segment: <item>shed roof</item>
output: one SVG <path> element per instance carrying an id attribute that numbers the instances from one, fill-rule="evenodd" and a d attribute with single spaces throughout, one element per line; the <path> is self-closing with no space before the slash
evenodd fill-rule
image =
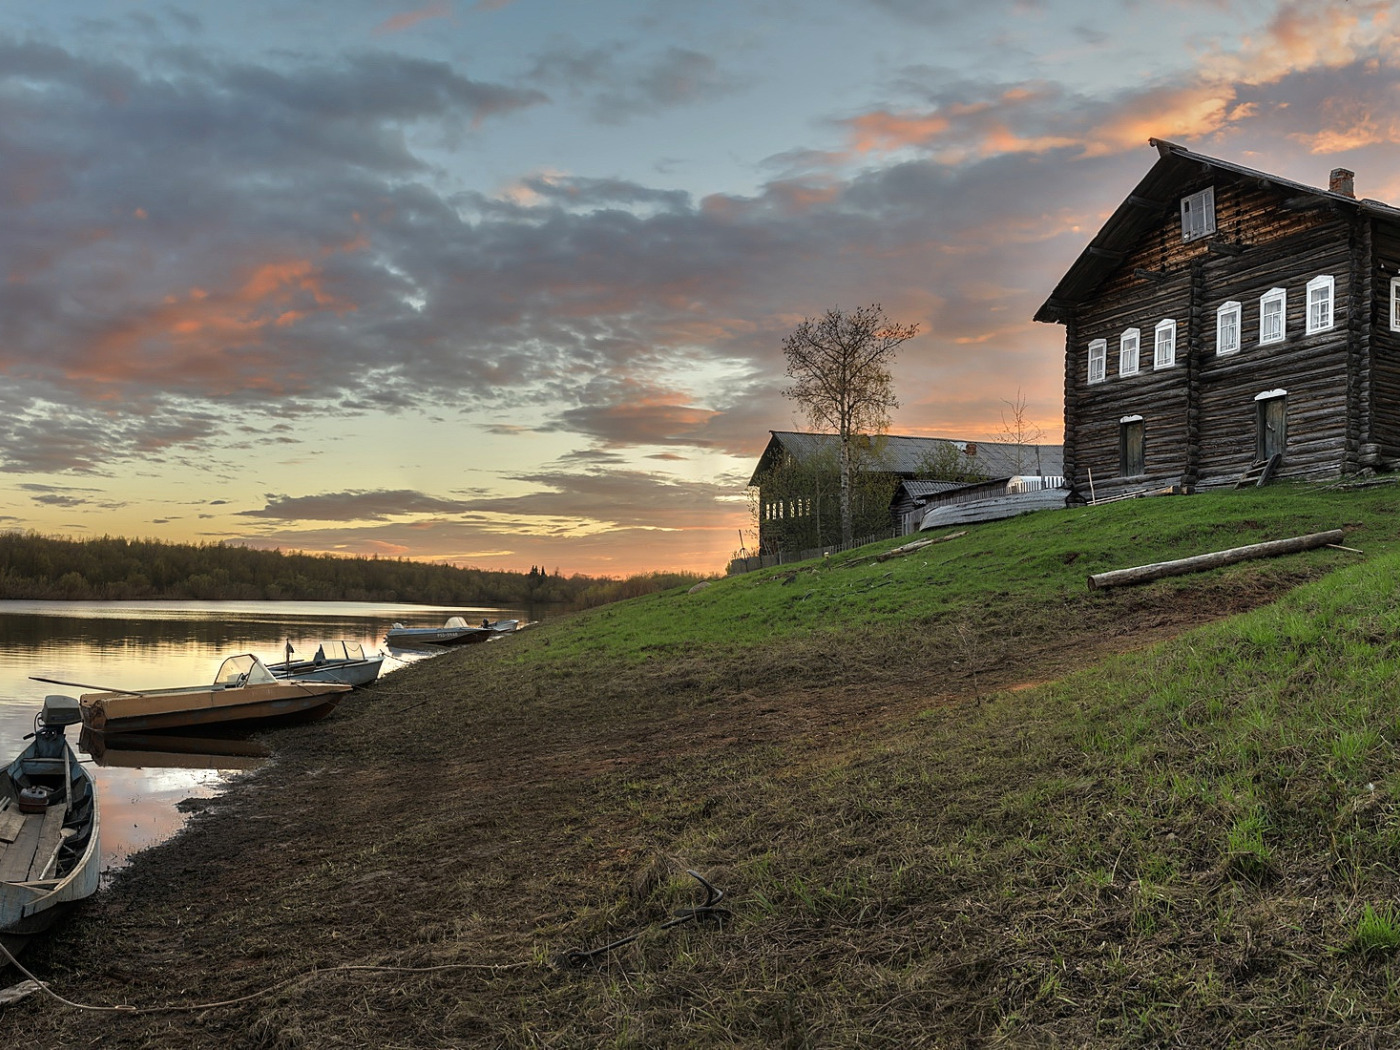
<path id="1" fill-rule="evenodd" d="M 882 435 L 885 442 L 885 468 L 895 475 L 910 478 L 921 471 L 930 455 L 937 455 L 948 445 L 967 457 L 967 466 L 988 477 L 1008 477 L 1018 474 L 1060 475 L 1063 471 L 1063 450 L 1061 445 L 1028 445 L 895 435 Z M 839 438 L 835 434 L 779 431 L 770 431 L 770 439 L 749 481 L 749 486 L 757 485 L 759 476 L 780 453 L 787 452 L 800 462 L 822 453 L 835 454 L 839 447 Z"/>
<path id="2" fill-rule="evenodd" d="M 1180 197 L 1180 188 L 1198 179 L 1203 169 L 1220 171 L 1280 187 L 1301 195 L 1315 197 L 1341 209 L 1358 210 L 1400 221 L 1400 209 L 1379 201 L 1357 198 L 1328 190 L 1312 187 L 1247 167 L 1194 152 L 1168 141 L 1154 138 L 1148 141 L 1158 150 L 1158 160 L 1105 223 L 1064 276 L 1034 316 L 1036 321 L 1055 322 L 1065 320 L 1064 308 L 1084 301 L 1113 273 L 1144 234 L 1160 221 L 1163 211 Z"/>

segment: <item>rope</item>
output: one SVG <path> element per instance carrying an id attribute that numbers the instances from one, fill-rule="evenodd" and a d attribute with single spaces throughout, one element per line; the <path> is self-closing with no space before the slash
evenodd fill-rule
<path id="1" fill-rule="evenodd" d="M 500 964 L 443 964 L 420 967 L 362 964 L 345 964 L 322 970 L 316 969 L 288 978 L 246 995 L 225 1000 L 196 1004 L 174 1004 L 146 1007 L 123 1005 L 112 1006 L 77 1003 L 58 994 L 18 962 L 1 940 L 0 951 L 10 963 L 47 995 L 58 1002 L 73 1009 L 98 1013 L 119 1013 L 131 1016 L 181 1012 L 193 1012 L 231 1006 L 264 997 L 293 984 L 327 975 L 352 971 L 406 973 L 418 974 L 439 971 L 462 970 L 504 971 L 522 968 L 532 964 L 527 962 Z"/>

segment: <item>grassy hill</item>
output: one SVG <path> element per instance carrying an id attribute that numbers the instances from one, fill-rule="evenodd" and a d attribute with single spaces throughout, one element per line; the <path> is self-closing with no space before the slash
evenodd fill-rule
<path id="1" fill-rule="evenodd" d="M 19 1046 L 42 1024 L 56 1045 L 288 1047 L 413 1046 L 1388 1046 L 1400 1039 L 1400 608 L 1400 485 L 1357 488 L 1289 487 L 1126 502 L 989 524 L 899 559 L 875 560 L 898 542 L 596 609 L 399 671 L 318 725 L 277 734 L 279 761 L 238 786 L 172 843 L 141 855 L 115 885 L 28 960 L 58 990 L 87 1003 L 192 1004 L 256 996 L 228 1007 L 177 1013 L 93 1016 L 34 997 L 0 1014 L 0 1034 Z M 1357 552 L 1323 549 L 1125 589 L 1089 592 L 1087 574 L 1339 527 Z M 655 926 L 700 898 L 688 868 L 727 890 L 728 923 Z M 554 965 L 560 954 L 642 931 L 642 937 L 577 970 Z"/>

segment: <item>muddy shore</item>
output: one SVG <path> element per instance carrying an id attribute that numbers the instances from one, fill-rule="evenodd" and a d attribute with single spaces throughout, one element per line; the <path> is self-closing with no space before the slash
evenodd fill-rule
<path id="1" fill-rule="evenodd" d="M 629 971 L 743 942 L 752 907 L 728 866 L 740 852 L 763 847 L 775 832 L 729 819 L 697 836 L 718 809 L 743 808 L 732 787 L 739 769 L 818 769 L 856 747 L 871 747 L 929 709 L 1056 677 L 1113 651 L 1144 646 L 1201 622 L 1269 600 L 1296 581 L 1280 579 L 1254 590 L 1203 584 L 1190 601 L 1128 595 L 1047 616 L 1030 644 L 998 623 L 973 624 L 973 645 L 941 646 L 926 628 L 851 638 L 837 660 L 816 641 L 767 653 L 674 655 L 642 667 L 519 665 L 514 654 L 551 643 L 549 626 L 410 666 L 349 698 L 327 721 L 270 734 L 277 759 L 197 809 L 175 840 L 137 855 L 113 883 L 24 956 L 23 962 L 75 1007 L 38 994 L 0 1011 L 0 1037 L 14 1047 L 227 1048 L 655 1045 L 656 1032 L 710 1009 L 683 975 L 643 1007 L 626 1002 Z M 727 892 L 733 921 L 719 930 L 693 923 L 660 933 L 653 926 L 701 897 L 685 870 L 698 869 Z M 642 939 L 580 975 L 554 965 L 559 953 L 642 931 Z M 809 1045 L 780 1017 L 734 1028 L 734 1045 Z"/>

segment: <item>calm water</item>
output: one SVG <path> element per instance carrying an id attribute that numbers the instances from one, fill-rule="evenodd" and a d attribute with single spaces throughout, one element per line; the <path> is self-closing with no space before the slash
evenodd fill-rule
<path id="1" fill-rule="evenodd" d="M 396 620 L 410 626 L 440 626 L 449 615 L 462 615 L 470 622 L 500 618 L 530 619 L 523 610 L 356 603 L 168 602 L 89 603 L 0 601 L 0 755 L 6 763 L 22 748 L 47 693 L 76 696 L 85 691 L 198 685 L 212 682 L 219 663 L 227 656 L 251 651 L 269 663 L 282 658 L 289 639 L 299 654 L 313 654 L 318 642 L 343 639 L 386 654 L 381 677 L 424 655 L 383 647 L 385 632 Z M 69 738 L 92 766 L 98 783 L 104 870 L 121 866 L 132 852 L 170 837 L 185 820 L 175 805 L 182 799 L 214 796 L 239 772 L 265 761 L 266 743 L 235 739 L 197 745 L 184 754 L 115 748 L 117 737 L 103 745 L 70 727 Z M 69 686 L 33 681 L 31 675 L 78 684 Z"/>

